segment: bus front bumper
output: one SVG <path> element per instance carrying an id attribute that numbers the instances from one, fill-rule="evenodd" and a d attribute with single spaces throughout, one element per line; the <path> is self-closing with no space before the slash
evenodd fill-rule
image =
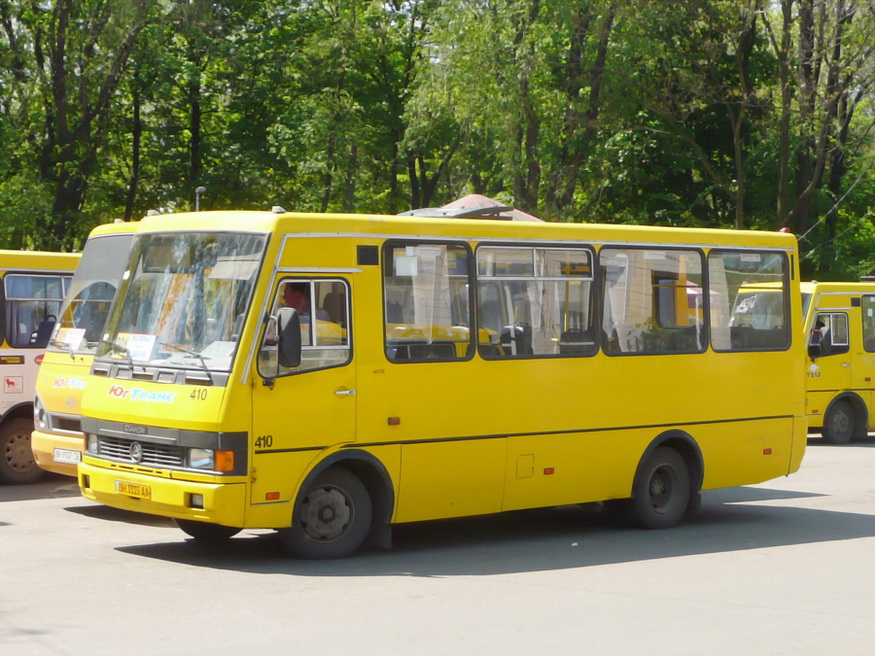
<path id="1" fill-rule="evenodd" d="M 126 470 L 103 467 L 84 462 L 79 465 L 78 479 L 81 492 L 87 498 L 112 507 L 143 513 L 174 518 L 209 522 L 232 527 L 244 527 L 244 520 L 246 501 L 246 483 L 208 483 L 146 475 Z"/>
<path id="2" fill-rule="evenodd" d="M 77 466 L 81 460 L 84 442 L 84 438 L 81 434 L 77 435 L 64 435 L 35 430 L 31 437 L 31 444 L 35 459 L 40 468 L 47 471 L 74 477 L 77 476 Z"/>

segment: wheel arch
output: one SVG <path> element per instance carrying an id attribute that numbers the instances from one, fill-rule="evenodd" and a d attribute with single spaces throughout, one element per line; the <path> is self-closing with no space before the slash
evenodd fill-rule
<path id="1" fill-rule="evenodd" d="M 322 472 L 331 467 L 339 467 L 345 469 L 359 478 L 367 490 L 372 502 L 372 521 L 366 544 L 387 548 L 391 547 L 391 518 L 394 511 L 394 486 L 388 472 L 382 462 L 369 452 L 359 449 L 344 449 L 332 453 L 315 465 L 301 483 L 294 503 L 293 516 L 297 518 L 302 495 Z"/>
<path id="2" fill-rule="evenodd" d="M 4 424 L 9 421 L 19 418 L 24 418 L 32 420 L 34 415 L 33 402 L 21 402 L 10 408 L 0 418 L 0 424 Z"/>
<path id="3" fill-rule="evenodd" d="M 855 430 L 854 439 L 859 439 L 864 438 L 868 435 L 869 417 L 869 410 L 867 404 L 856 392 L 850 391 L 845 391 L 835 396 L 829 403 L 823 415 L 824 423 L 837 402 L 845 401 L 850 404 L 858 421 Z"/>
<path id="4" fill-rule="evenodd" d="M 642 468 L 652 453 L 659 447 L 666 447 L 671 448 L 680 454 L 687 466 L 690 480 L 690 501 L 691 507 L 696 507 L 704 478 L 704 459 L 700 448 L 697 442 L 688 432 L 678 429 L 672 429 L 662 433 L 652 440 L 640 457 L 632 483 L 638 479 Z"/>

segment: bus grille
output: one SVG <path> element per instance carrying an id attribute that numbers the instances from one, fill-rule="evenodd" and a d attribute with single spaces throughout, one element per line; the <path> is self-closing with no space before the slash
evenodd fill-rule
<path id="1" fill-rule="evenodd" d="M 142 449 L 142 459 L 136 463 L 158 467 L 182 467 L 184 463 L 184 449 L 178 446 L 166 445 L 138 441 Z M 130 463 L 135 462 L 131 456 L 131 445 L 135 440 L 120 439 L 101 436 L 99 440 L 99 456 Z"/>

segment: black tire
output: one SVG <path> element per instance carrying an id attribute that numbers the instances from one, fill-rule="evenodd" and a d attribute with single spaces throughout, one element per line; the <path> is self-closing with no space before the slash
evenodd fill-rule
<path id="1" fill-rule="evenodd" d="M 31 448 L 31 435 L 34 429 L 33 421 L 26 418 L 14 418 L 0 428 L 0 481 L 9 484 L 29 484 L 37 481 L 44 473 L 37 464 Z"/>
<path id="2" fill-rule="evenodd" d="M 238 533 L 242 529 L 204 522 L 180 519 L 175 520 L 178 527 L 188 535 L 198 541 L 214 543 L 226 541 Z"/>
<path id="3" fill-rule="evenodd" d="M 333 559 L 347 557 L 356 551 L 365 540 L 371 528 L 372 512 L 372 502 L 365 486 L 357 476 L 339 467 L 330 467 L 318 475 L 296 503 L 292 526 L 278 531 L 283 546 L 293 556 L 310 559 Z"/>
<path id="4" fill-rule="evenodd" d="M 832 404 L 828 411 L 823 423 L 822 435 L 825 441 L 829 443 L 838 445 L 843 444 L 848 444 L 854 436 L 856 429 L 856 417 L 853 408 L 849 402 L 844 400 L 839 400 Z"/>
<path id="5" fill-rule="evenodd" d="M 644 528 L 661 529 L 674 526 L 681 520 L 688 507 L 690 495 L 690 478 L 687 464 L 678 452 L 668 447 L 657 447 L 640 467 L 633 485 L 633 494 L 630 515 L 634 523 Z"/>

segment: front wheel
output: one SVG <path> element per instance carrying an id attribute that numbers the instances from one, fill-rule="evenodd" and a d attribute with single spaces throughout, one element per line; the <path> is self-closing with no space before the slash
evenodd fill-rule
<path id="1" fill-rule="evenodd" d="M 175 520 L 178 527 L 189 536 L 199 541 L 203 542 L 214 543 L 226 541 L 238 533 L 242 529 L 204 522 L 180 519 Z"/>
<path id="2" fill-rule="evenodd" d="M 9 484 L 26 484 L 35 482 L 42 476 L 43 472 L 36 463 L 31 446 L 31 435 L 34 429 L 33 421 L 26 418 L 15 418 L 5 424 L 0 430 L 0 481 Z"/>
<path id="3" fill-rule="evenodd" d="M 294 556 L 311 559 L 330 559 L 348 557 L 361 546 L 370 531 L 372 515 L 372 503 L 366 488 L 359 478 L 350 472 L 339 467 L 330 467 L 318 475 L 295 506 L 296 510 L 291 526 L 277 531 L 286 550 Z"/>
<path id="4" fill-rule="evenodd" d="M 838 400 L 829 409 L 825 418 L 822 433 L 824 440 L 832 444 L 846 444 L 850 442 L 856 430 L 856 418 L 852 407 L 849 402 L 842 400 Z"/>
<path id="5" fill-rule="evenodd" d="M 675 525 L 681 520 L 688 506 L 690 495 L 690 478 L 688 468 L 684 459 L 676 450 L 666 447 L 657 447 L 640 468 L 633 485 L 633 496 L 630 510 L 633 521 L 641 527 L 653 529 L 667 528 Z"/>

